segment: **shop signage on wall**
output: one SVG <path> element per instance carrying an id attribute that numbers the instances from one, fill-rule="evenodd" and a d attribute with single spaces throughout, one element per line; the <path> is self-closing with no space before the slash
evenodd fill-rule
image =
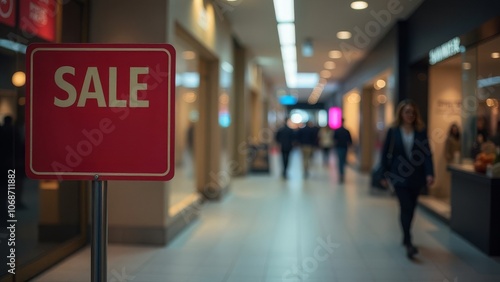
<path id="1" fill-rule="evenodd" d="M 429 53 L 429 61 L 430 65 L 433 65 L 450 57 L 460 52 L 460 38 L 456 37 L 436 48 L 432 49 Z"/>
<path id="2" fill-rule="evenodd" d="M 15 27 L 16 17 L 16 5 L 15 0 L 4 0 L 0 1 L 0 23 L 2 23 L 8 25 L 12 27 Z"/>
<path id="3" fill-rule="evenodd" d="M 462 107 L 462 100 L 452 99 L 438 99 L 437 101 L 437 105 L 436 110 L 438 115 L 460 115 Z"/>
<path id="4" fill-rule="evenodd" d="M 174 174 L 175 50 L 171 45 L 165 44 L 32 44 L 27 49 L 26 126 L 26 171 L 29 177 L 36 179 L 55 179 L 92 180 L 97 174 L 100 180 L 170 180 Z"/>
<path id="5" fill-rule="evenodd" d="M 56 0 L 20 0 L 20 28 L 24 31 L 35 35 L 48 41 L 55 41 L 56 27 L 56 18 L 58 10 L 58 5 Z"/>

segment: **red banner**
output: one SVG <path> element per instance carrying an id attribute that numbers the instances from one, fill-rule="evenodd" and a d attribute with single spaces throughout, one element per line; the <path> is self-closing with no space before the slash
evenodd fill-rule
<path id="1" fill-rule="evenodd" d="M 15 27 L 16 15 L 16 5 L 15 0 L 1 0 L 0 3 L 0 23 L 2 23 L 8 25 L 12 27 Z"/>
<path id="2" fill-rule="evenodd" d="M 58 10 L 56 0 L 20 0 L 20 28 L 24 31 L 49 41 L 55 41 L 56 19 Z"/>

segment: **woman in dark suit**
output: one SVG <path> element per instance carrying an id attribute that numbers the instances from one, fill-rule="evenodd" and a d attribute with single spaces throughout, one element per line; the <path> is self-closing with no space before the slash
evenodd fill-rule
<path id="1" fill-rule="evenodd" d="M 410 230 L 412 221 L 417 203 L 417 199 L 423 186 L 429 186 L 433 183 L 434 179 L 432 156 L 426 131 L 416 104 L 410 100 L 404 100 L 397 106 L 396 119 L 393 127 L 389 129 L 384 144 L 382 154 L 382 165 L 385 169 L 385 181 L 389 181 L 394 187 L 400 206 L 400 218 L 403 234 L 403 243 L 406 248 L 407 256 L 411 258 L 418 253 L 417 248 L 413 245 Z"/>

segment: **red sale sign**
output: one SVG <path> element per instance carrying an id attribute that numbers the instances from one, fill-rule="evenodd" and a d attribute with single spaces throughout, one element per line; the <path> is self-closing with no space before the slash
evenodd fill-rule
<path id="1" fill-rule="evenodd" d="M 55 41 L 56 23 L 56 19 L 58 12 L 58 3 L 54 0 L 20 0 L 20 28 L 25 31 L 40 37 L 48 41 Z"/>
<path id="2" fill-rule="evenodd" d="M 174 174 L 175 49 L 169 44 L 31 44 L 27 50 L 26 143 L 26 171 L 29 177 L 36 179 L 58 179 L 91 180 L 98 174 L 100 180 L 170 180 Z"/>

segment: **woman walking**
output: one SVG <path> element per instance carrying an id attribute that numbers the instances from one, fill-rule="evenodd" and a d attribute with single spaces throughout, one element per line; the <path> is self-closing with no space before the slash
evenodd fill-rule
<path id="1" fill-rule="evenodd" d="M 416 104 L 410 100 L 404 100 L 397 106 L 396 119 L 393 127 L 389 129 L 383 148 L 382 155 L 382 164 L 385 169 L 385 180 L 390 182 L 394 187 L 400 206 L 400 221 L 403 233 L 403 244 L 406 248 L 407 256 L 411 258 L 418 253 L 418 249 L 413 245 L 411 233 L 410 231 L 418 196 L 423 187 L 432 185 L 434 181 L 434 175 L 432 159 L 427 133 Z"/>

